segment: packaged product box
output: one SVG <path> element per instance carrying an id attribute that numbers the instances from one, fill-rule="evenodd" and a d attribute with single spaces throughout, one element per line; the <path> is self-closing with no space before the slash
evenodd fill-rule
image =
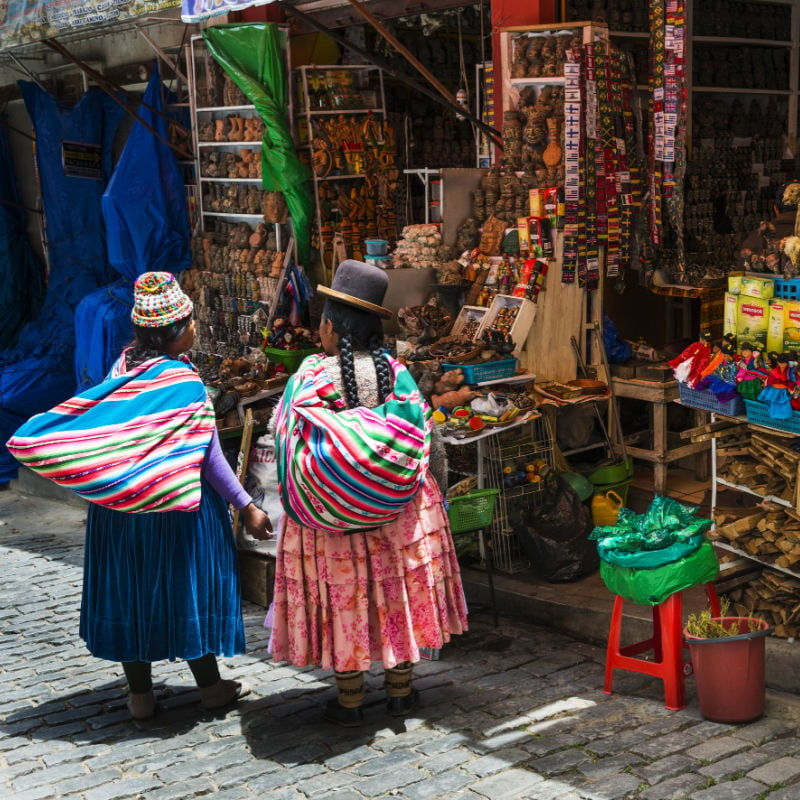
<path id="1" fill-rule="evenodd" d="M 723 318 L 723 335 L 729 334 L 736 335 L 737 327 L 738 305 L 738 298 L 737 294 L 730 292 L 726 292 L 724 297 Z"/>
<path id="2" fill-rule="evenodd" d="M 767 351 L 782 352 L 784 348 L 784 318 L 786 301 L 779 299 L 772 299 L 770 302 L 766 345 Z"/>
<path id="3" fill-rule="evenodd" d="M 528 217 L 517 217 L 517 226 L 519 241 L 519 246 L 521 251 L 530 251 L 530 238 L 529 221 Z"/>
<path id="4" fill-rule="evenodd" d="M 738 302 L 736 337 L 738 342 L 750 341 L 753 345 L 759 345 L 762 350 L 766 348 L 766 344 L 769 312 L 769 300 L 743 295 L 739 295 Z"/>
<path id="5" fill-rule="evenodd" d="M 783 345 L 781 350 L 786 351 L 797 350 L 800 346 L 800 300 L 783 300 L 784 310 Z"/>
<path id="6" fill-rule="evenodd" d="M 766 299 L 774 298 L 774 281 L 770 278 L 759 278 L 745 275 L 741 277 L 741 285 L 740 294 L 745 296 Z"/>
<path id="7" fill-rule="evenodd" d="M 743 275 L 734 273 L 729 273 L 728 278 L 728 292 L 733 295 L 739 295 L 741 292 L 741 282 Z"/>

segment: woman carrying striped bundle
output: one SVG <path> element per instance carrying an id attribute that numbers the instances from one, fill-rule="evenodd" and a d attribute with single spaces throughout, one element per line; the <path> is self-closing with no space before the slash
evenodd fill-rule
<path id="1" fill-rule="evenodd" d="M 193 305 L 170 272 L 143 273 L 135 283 L 132 317 L 137 339 L 124 351 L 104 382 L 25 422 L 8 443 L 9 450 L 26 466 L 89 500 L 86 535 L 80 633 L 94 657 L 121 662 L 129 685 L 128 708 L 134 719 L 149 719 L 157 709 L 150 670 L 152 661 L 187 659 L 200 692 L 201 706 L 212 709 L 224 707 L 249 691 L 244 683 L 220 677 L 216 657 L 242 653 L 245 649 L 236 546 L 227 505 L 240 509 L 248 534 L 261 539 L 270 538 L 271 522 L 244 491 L 221 451 L 212 407 L 200 378 L 185 354 L 194 344 Z"/>
<path id="2" fill-rule="evenodd" d="M 280 494 L 284 510 L 278 544 L 274 601 L 266 622 L 271 629 L 272 658 L 300 667 L 314 665 L 334 670 L 339 695 L 325 707 L 325 719 L 350 728 L 363 723 L 364 674 L 375 660 L 384 664 L 388 714 L 402 717 L 414 708 L 419 695 L 412 685 L 412 665 L 420 659 L 420 648 L 437 648 L 467 628 L 467 612 L 458 564 L 440 489 L 446 482 L 446 460 L 441 442 L 434 439 L 431 412 L 406 368 L 384 352 L 381 319 L 392 316 L 382 305 L 389 281 L 383 269 L 349 259 L 338 266 L 331 287 L 317 287 L 326 298 L 319 330 L 324 354 L 309 356 L 290 379 L 273 420 Z"/>

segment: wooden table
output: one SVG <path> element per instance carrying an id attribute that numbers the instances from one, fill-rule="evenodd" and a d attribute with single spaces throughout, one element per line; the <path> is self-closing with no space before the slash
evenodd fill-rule
<path id="1" fill-rule="evenodd" d="M 625 449 L 630 456 L 653 464 L 654 474 L 654 488 L 656 493 L 664 494 L 666 489 L 668 464 L 691 455 L 697 455 L 695 469 L 698 480 L 705 480 L 708 476 L 708 460 L 705 454 L 711 449 L 708 442 L 691 443 L 670 449 L 668 438 L 668 405 L 678 399 L 679 393 L 677 381 L 660 382 L 612 377 L 612 383 L 614 392 L 617 398 L 641 400 L 650 404 L 650 419 L 652 435 L 652 449 L 626 445 Z M 695 425 L 703 425 L 708 419 L 708 412 L 694 408 Z M 623 452 L 612 425 L 611 435 L 616 453 Z"/>

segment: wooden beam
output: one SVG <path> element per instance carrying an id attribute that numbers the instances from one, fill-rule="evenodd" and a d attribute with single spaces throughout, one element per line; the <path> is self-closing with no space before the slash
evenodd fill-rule
<path id="1" fill-rule="evenodd" d="M 166 118 L 163 112 L 138 99 L 133 97 L 121 87 L 115 85 L 104 76 L 73 55 L 68 49 L 55 39 L 43 39 L 43 43 L 73 63 L 94 80 L 103 91 L 129 115 L 136 121 L 143 125 L 154 137 L 167 146 L 182 159 L 193 161 L 194 157 L 189 153 L 174 145 L 162 136 L 146 122 L 126 103 L 116 95 L 120 93 L 131 101 L 139 103 L 159 116 Z"/>
<path id="2" fill-rule="evenodd" d="M 468 110 L 431 90 L 425 85 L 411 78 L 374 53 L 369 53 L 355 45 L 345 37 L 319 23 L 311 16 L 302 12 L 284 0 L 275 0 L 276 4 L 287 13 L 330 37 L 341 46 L 350 50 L 363 59 L 365 64 L 373 64 L 388 74 L 429 98 L 462 116 L 492 139 L 498 147 L 504 146 L 501 132 L 488 125 L 478 118 Z"/>
<path id="3" fill-rule="evenodd" d="M 364 18 L 375 30 L 383 38 L 405 57 L 408 61 L 445 99 L 452 103 L 456 102 L 454 97 L 444 85 L 423 65 L 416 58 L 394 35 L 381 24 L 359 0 L 347 0 L 358 14 Z"/>

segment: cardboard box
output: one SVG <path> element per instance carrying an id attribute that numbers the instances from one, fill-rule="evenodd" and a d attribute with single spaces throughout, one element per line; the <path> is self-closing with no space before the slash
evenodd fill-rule
<path id="1" fill-rule="evenodd" d="M 724 297 L 723 310 L 723 336 L 730 333 L 736 335 L 738 311 L 738 295 L 730 292 L 726 292 Z"/>
<path id="2" fill-rule="evenodd" d="M 487 313 L 483 318 L 476 337 L 476 341 L 481 341 L 484 332 L 493 329 L 496 320 L 500 315 L 510 311 L 514 312 L 515 316 L 510 329 L 510 335 L 517 350 L 523 348 L 527 341 L 529 331 L 534 319 L 536 311 L 536 305 L 528 299 L 509 295 L 496 295 Z"/>
<path id="3" fill-rule="evenodd" d="M 755 298 L 768 299 L 774 297 L 774 281 L 770 278 L 758 278 L 750 276 L 743 276 L 741 279 L 741 295 Z"/>
<path id="4" fill-rule="evenodd" d="M 275 559 L 272 555 L 244 550 L 238 550 L 241 591 L 243 599 L 266 608 L 271 604 L 273 598 L 275 575 Z"/>
<path id="5" fill-rule="evenodd" d="M 745 295 L 739 295 L 738 302 L 736 336 L 737 342 L 748 341 L 755 345 L 759 345 L 762 350 L 766 348 L 767 333 L 769 312 L 769 300 L 756 298 Z"/>
<path id="6" fill-rule="evenodd" d="M 741 281 L 743 276 L 742 274 L 730 273 L 728 276 L 728 293 L 735 295 L 739 295 L 741 292 Z"/>
<path id="7" fill-rule="evenodd" d="M 782 352 L 784 348 L 784 318 L 786 301 L 773 299 L 770 302 L 766 345 L 767 351 Z M 741 340 L 737 346 L 741 348 Z"/>
<path id="8" fill-rule="evenodd" d="M 665 383 L 674 379 L 674 372 L 672 367 L 666 362 L 650 362 L 636 368 L 635 379 Z"/>
<path id="9" fill-rule="evenodd" d="M 797 350 L 800 346 L 800 300 L 783 300 L 784 310 L 783 343 L 782 351 L 786 351 Z"/>
<path id="10" fill-rule="evenodd" d="M 451 336 L 458 336 L 463 335 L 475 342 L 479 328 L 482 322 L 489 310 L 488 307 L 474 306 L 465 305 L 461 308 L 451 329 Z"/>

